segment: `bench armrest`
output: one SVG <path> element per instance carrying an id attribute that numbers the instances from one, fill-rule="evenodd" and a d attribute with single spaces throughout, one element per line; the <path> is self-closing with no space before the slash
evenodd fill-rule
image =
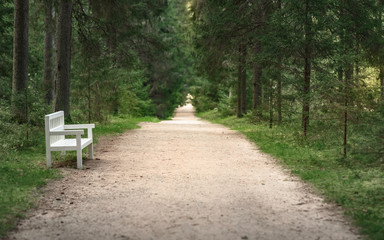
<path id="1" fill-rule="evenodd" d="M 84 130 L 55 130 L 53 131 L 49 131 L 50 135 L 80 135 L 84 134 Z"/>
<path id="2" fill-rule="evenodd" d="M 89 130 L 87 132 L 87 137 L 93 139 L 92 127 L 93 128 L 95 128 L 95 124 L 73 124 L 69 125 L 64 125 L 64 129 L 85 129 Z"/>
<path id="3" fill-rule="evenodd" d="M 95 128 L 95 124 L 73 124 L 69 125 L 64 125 L 64 129 L 82 129 Z"/>

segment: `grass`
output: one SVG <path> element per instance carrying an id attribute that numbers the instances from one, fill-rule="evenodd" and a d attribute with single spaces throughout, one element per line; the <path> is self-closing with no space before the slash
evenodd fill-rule
<path id="1" fill-rule="evenodd" d="M 382 165 L 370 165 L 358 164 L 351 159 L 343 159 L 340 144 L 341 139 L 335 137 L 340 134 L 331 127 L 327 130 L 319 131 L 313 129 L 313 134 L 309 135 L 307 139 L 303 139 L 300 135 L 300 128 L 296 126 L 287 124 L 270 129 L 268 124 L 260 122 L 256 123 L 252 123 L 252 117 L 246 117 L 239 119 L 235 117 L 223 117 L 216 111 L 205 112 L 197 115 L 212 122 L 224 125 L 241 132 L 252 141 L 256 143 L 262 151 L 268 153 L 276 158 L 294 174 L 300 177 L 305 181 L 310 183 L 318 189 L 324 196 L 326 200 L 331 201 L 343 207 L 346 213 L 360 229 L 361 233 L 370 239 L 384 239 L 384 170 Z"/>
<path id="2" fill-rule="evenodd" d="M 21 148 L 17 150 L 1 151 L 0 156 L 0 238 L 5 237 L 6 233 L 15 226 L 16 221 L 23 217 L 28 209 L 34 206 L 39 195 L 39 188 L 45 185 L 48 181 L 60 178 L 60 172 L 56 169 L 47 169 L 45 166 L 45 146 L 44 129 L 33 129 L 33 137 L 29 146 Z M 94 139 L 96 143 L 100 137 L 108 135 L 116 135 L 130 129 L 138 128 L 138 123 L 146 121 L 158 121 L 157 118 L 150 117 L 136 118 L 128 116 L 122 116 L 118 117 L 112 117 L 108 123 L 104 124 L 96 124 L 94 131 Z M 75 154 L 68 154 L 65 159 L 59 159 L 59 161 L 64 162 L 69 158 L 75 159 Z M 2 138 L 13 136 L 1 135 Z"/>

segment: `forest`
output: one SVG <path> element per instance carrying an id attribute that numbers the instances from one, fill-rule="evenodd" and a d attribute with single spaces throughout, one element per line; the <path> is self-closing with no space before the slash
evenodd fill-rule
<path id="1" fill-rule="evenodd" d="M 224 0 L 109 0 L 3 0 L 0 4 L 0 138 L 0 176 L 10 176 L 21 168 L 16 164 L 32 147 L 43 144 L 44 114 L 64 109 L 67 123 L 95 122 L 101 125 L 111 124 L 116 117 L 125 118 L 156 117 L 160 119 L 170 118 L 177 105 L 183 105 L 188 92 L 193 96 L 193 105 L 200 116 L 238 129 L 272 155 L 287 160 L 286 165 L 300 166 L 294 172 L 304 179 L 315 171 L 325 172 L 331 169 L 340 169 L 326 184 L 313 184 L 325 191 L 325 195 L 345 207 L 374 240 L 383 236 L 384 207 L 376 205 L 384 199 L 384 31 L 383 23 L 384 4 L 382 0 Z M 341 189 L 345 188 L 348 193 L 338 195 L 338 189 L 329 186 L 329 181 L 340 180 L 343 184 L 337 186 Z M 7 223 L 19 210 L 0 212 Z M 299 149 L 292 156 L 285 152 L 284 148 Z M 308 158 L 292 161 L 304 152 Z M 34 163 L 34 168 L 39 168 L 43 159 Z M 343 185 L 347 180 L 356 185 L 350 186 Z M 51 172 L 41 178 L 52 178 Z M 360 201 L 371 198 L 369 203 Z M 12 202 L 11 198 L 2 201 Z"/>
<path id="2" fill-rule="evenodd" d="M 2 1 L 0 7 L 1 17 L 1 45 L 0 49 L 2 57 L 0 79 L 0 105 L 2 134 L 8 132 L 12 139 L 1 138 L 3 147 L 14 149 L 27 144 L 26 132 L 43 126 L 43 114 L 64 109 L 67 122 L 107 122 L 110 115 L 153 116 L 165 118 L 171 115 L 175 107 L 183 102 L 186 94 L 185 81 L 191 73 L 191 65 L 183 46 L 184 42 L 182 31 L 185 26 L 176 24 L 177 11 L 187 11 L 180 3 L 167 3 L 167 1 L 112 1 L 108 3 L 101 1 L 29 1 L 8 1 Z"/>
<path id="3" fill-rule="evenodd" d="M 195 105 L 200 112 L 214 108 L 226 115 L 235 114 L 239 117 L 248 115 L 253 117 L 255 121 L 268 121 L 271 128 L 276 125 L 295 123 L 301 128 L 299 136 L 309 141 L 325 130 L 332 130 L 333 138 L 340 139 L 344 158 L 353 152 L 364 152 L 373 162 L 381 158 L 383 153 L 381 141 L 382 111 L 382 101 L 384 94 L 384 70 L 382 64 L 383 45 L 382 26 L 382 16 L 383 6 L 381 1 L 241 1 L 196 1 L 190 6 L 193 10 L 192 21 L 196 33 L 195 38 L 197 61 L 201 74 L 191 91 L 195 98 Z"/>

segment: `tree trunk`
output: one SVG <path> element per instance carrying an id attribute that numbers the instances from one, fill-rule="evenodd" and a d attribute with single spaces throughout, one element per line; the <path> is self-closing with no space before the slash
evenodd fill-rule
<path id="1" fill-rule="evenodd" d="M 269 128 L 272 128 L 273 124 L 273 81 L 272 79 L 268 80 L 270 81 L 269 92 Z"/>
<path id="2" fill-rule="evenodd" d="M 59 5 L 59 10 L 57 26 L 57 70 L 55 102 L 55 111 L 64 110 L 66 119 L 71 121 L 70 114 L 70 79 L 71 57 L 71 40 L 72 18 L 72 0 L 60 0 Z"/>
<path id="3" fill-rule="evenodd" d="M 280 125 L 282 121 L 282 72 L 281 74 L 282 68 L 282 60 L 280 56 L 278 56 L 278 64 L 277 68 L 278 72 L 277 79 L 277 95 L 276 99 L 277 117 L 277 124 Z M 281 15 L 281 0 L 278 0 L 277 2 L 277 6 L 278 10 L 280 13 Z"/>
<path id="4" fill-rule="evenodd" d="M 113 68 L 117 68 L 118 61 L 117 56 L 117 30 L 115 26 L 113 24 L 109 24 L 108 26 L 108 30 L 109 34 L 108 36 L 107 43 L 109 51 L 109 55 L 112 60 L 113 66 Z M 117 115 L 119 112 L 119 93 L 118 89 L 119 89 L 117 84 L 116 81 L 112 81 L 113 86 L 112 89 L 113 98 L 112 99 L 112 110 L 114 115 Z"/>
<path id="5" fill-rule="evenodd" d="M 383 63 L 380 63 L 379 71 L 380 89 L 380 95 L 381 101 L 384 101 L 384 67 Z M 380 12 L 379 15 L 380 28 L 379 29 L 381 33 L 382 31 L 382 12 Z M 381 6 L 382 4 L 380 0 L 378 2 L 378 6 Z"/>
<path id="6" fill-rule="evenodd" d="M 246 48 L 244 44 L 240 44 L 239 47 L 238 71 L 238 76 L 237 95 L 237 117 L 241 118 L 244 115 L 242 114 L 246 114 L 246 65 L 245 67 L 246 61 Z"/>
<path id="7" fill-rule="evenodd" d="M 240 75 L 241 71 L 241 67 L 239 62 L 238 68 L 238 72 L 237 87 L 237 117 L 239 118 L 243 117 L 242 106 L 242 84 Z"/>
<path id="8" fill-rule="evenodd" d="M 384 100 L 384 66 L 381 66 L 380 69 L 379 77 L 380 81 L 380 92 L 381 100 Z"/>
<path id="9" fill-rule="evenodd" d="M 90 60 L 88 57 L 87 74 L 87 94 L 88 112 L 88 123 L 91 123 L 92 110 L 91 107 L 92 106 L 91 103 L 91 67 Z"/>
<path id="10" fill-rule="evenodd" d="M 353 74 L 354 70 L 353 64 L 349 59 L 345 59 L 344 82 L 344 126 L 343 145 L 343 149 L 344 157 L 348 157 L 347 156 L 348 124 L 349 105 L 352 105 L 351 97 L 352 89 Z M 346 55 L 350 54 L 353 50 L 354 45 L 352 41 L 353 37 L 352 31 L 348 29 L 345 34 L 343 34 L 344 39 L 343 44 L 344 42 L 344 54 Z"/>
<path id="11" fill-rule="evenodd" d="M 45 102 L 48 106 L 52 103 L 54 95 L 54 71 L 53 58 L 53 54 L 54 46 L 53 48 L 54 40 L 54 18 L 53 20 L 54 15 L 53 0 L 45 0 L 45 16 L 44 23 L 45 27 L 44 46 L 44 63 L 43 84 L 43 88 L 45 95 Z"/>
<path id="12" fill-rule="evenodd" d="M 344 124 L 343 147 L 344 157 L 348 156 L 347 155 L 347 140 L 348 122 L 348 107 L 350 102 L 351 86 L 352 79 L 353 75 L 353 68 L 352 64 L 348 63 L 347 63 L 345 68 L 344 85 Z"/>
<path id="13" fill-rule="evenodd" d="M 253 110 L 256 116 L 261 117 L 262 117 L 262 105 L 261 107 L 262 101 L 262 83 L 261 79 L 262 73 L 262 69 L 261 65 L 257 62 L 256 61 L 253 65 Z M 260 53 L 260 49 L 257 45 L 254 51 L 254 54 L 257 55 Z"/>
<path id="14" fill-rule="evenodd" d="M 241 79 L 241 86 L 242 100 L 241 98 L 242 106 L 242 112 L 243 114 L 247 114 L 247 100 L 246 81 L 246 57 L 247 51 L 246 46 L 242 44 L 241 47 L 240 57 L 241 73 L 240 71 Z"/>
<path id="15" fill-rule="evenodd" d="M 20 123 L 28 123 L 28 108 L 27 97 L 28 75 L 28 39 L 29 17 L 29 0 L 14 0 L 14 26 L 13 67 L 12 90 L 12 109 L 14 120 Z"/>
<path id="16" fill-rule="evenodd" d="M 302 124 L 303 134 L 305 138 L 307 134 L 307 130 L 309 123 L 310 99 L 310 89 L 311 67 L 311 53 L 310 46 L 311 42 L 310 33 L 310 22 L 311 20 L 309 14 L 309 0 L 306 0 L 305 7 L 305 12 L 306 16 L 304 28 L 305 28 L 305 32 L 304 61 L 304 74 L 303 95 L 302 118 Z"/>
<path id="17" fill-rule="evenodd" d="M 277 124 L 280 125 L 282 121 L 282 81 L 281 64 L 281 58 L 279 58 L 278 63 L 277 88 L 276 106 L 277 110 Z"/>

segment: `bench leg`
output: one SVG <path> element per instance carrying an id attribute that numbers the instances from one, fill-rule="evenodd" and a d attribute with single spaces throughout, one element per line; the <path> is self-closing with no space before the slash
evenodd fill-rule
<path id="1" fill-rule="evenodd" d="M 91 143 L 89 147 L 89 159 L 94 159 L 93 152 L 93 143 Z"/>
<path id="2" fill-rule="evenodd" d="M 83 168 L 82 163 L 82 154 L 81 141 L 81 137 L 79 133 L 77 136 L 76 134 L 76 141 L 77 157 L 77 167 L 78 169 L 82 169 Z"/>
<path id="3" fill-rule="evenodd" d="M 52 166 L 51 159 L 51 151 L 47 150 L 46 153 L 46 161 L 47 167 L 51 167 Z"/>
<path id="4" fill-rule="evenodd" d="M 82 163 L 82 151 L 83 150 L 79 149 L 77 151 L 77 167 L 78 169 L 82 169 L 83 168 Z"/>

